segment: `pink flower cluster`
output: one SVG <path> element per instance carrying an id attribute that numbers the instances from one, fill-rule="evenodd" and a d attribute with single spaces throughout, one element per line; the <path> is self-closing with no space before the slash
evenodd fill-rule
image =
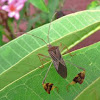
<path id="1" fill-rule="evenodd" d="M 24 6 L 24 3 L 28 0 L 2 0 L 2 2 L 7 2 L 7 5 L 3 5 L 2 8 L 4 10 L 8 12 L 8 16 L 11 18 L 14 17 L 17 21 L 19 19 L 20 15 L 19 13 L 20 11 Z"/>

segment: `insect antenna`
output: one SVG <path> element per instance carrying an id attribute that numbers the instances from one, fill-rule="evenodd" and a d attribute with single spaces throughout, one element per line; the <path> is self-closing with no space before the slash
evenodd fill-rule
<path id="1" fill-rule="evenodd" d="M 32 36 L 38 38 L 43 41 L 47 46 L 49 44 L 41 38 L 37 36 L 32 34 L 27 34 Z"/>
<path id="2" fill-rule="evenodd" d="M 55 11 L 54 15 L 53 15 L 49 25 L 48 33 L 47 37 L 49 45 L 50 43 L 49 36 L 51 24 L 55 15 L 58 13 L 56 12 Z"/>

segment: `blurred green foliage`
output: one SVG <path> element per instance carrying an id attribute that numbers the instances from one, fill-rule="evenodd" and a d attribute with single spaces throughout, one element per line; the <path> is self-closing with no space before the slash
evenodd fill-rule
<path id="1" fill-rule="evenodd" d="M 99 0 L 95 0 L 91 2 L 87 7 L 88 10 L 92 9 L 96 9 L 99 5 L 100 7 L 100 1 Z"/>

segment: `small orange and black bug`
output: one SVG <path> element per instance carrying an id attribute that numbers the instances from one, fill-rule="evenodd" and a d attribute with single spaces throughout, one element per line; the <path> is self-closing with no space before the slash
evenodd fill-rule
<path id="1" fill-rule="evenodd" d="M 43 87 L 48 94 L 50 94 L 50 91 L 54 89 L 55 88 L 57 88 L 57 92 L 58 90 L 58 89 L 55 85 L 54 87 L 52 83 L 46 83 L 41 85 L 43 85 Z"/>
<path id="2" fill-rule="evenodd" d="M 83 70 L 83 71 L 79 73 L 74 77 L 73 81 L 66 86 L 67 90 L 69 85 L 73 85 L 77 83 L 82 84 L 84 82 L 85 76 L 85 69 L 81 68 L 79 68 Z"/>

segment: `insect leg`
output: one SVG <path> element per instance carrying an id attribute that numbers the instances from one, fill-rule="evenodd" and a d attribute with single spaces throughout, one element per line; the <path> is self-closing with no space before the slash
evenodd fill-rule
<path id="1" fill-rule="evenodd" d="M 66 86 L 66 88 L 68 92 L 68 87 L 71 85 L 77 84 L 73 81 Z"/>
<path id="2" fill-rule="evenodd" d="M 49 92 L 55 88 L 57 89 L 57 93 L 58 91 L 58 87 L 52 85 L 55 85 L 52 83 L 45 83 L 46 78 L 49 71 L 53 62 L 52 61 L 47 71 L 47 73 L 46 73 L 42 83 L 42 85 L 45 90 L 49 95 L 51 93 Z"/>
<path id="3" fill-rule="evenodd" d="M 65 62 L 67 62 L 78 68 L 83 70 L 84 72 L 85 70 L 85 69 L 81 67 L 77 66 L 79 65 L 74 64 L 68 60 L 65 60 Z"/>
<path id="4" fill-rule="evenodd" d="M 67 54 L 65 53 L 69 53 L 71 55 L 69 56 L 74 56 L 76 54 L 73 55 L 71 54 L 67 46 L 62 43 L 61 42 L 59 47 L 62 47 L 62 44 L 65 46 L 60 50 L 61 52 L 65 49 L 67 49 L 67 52 L 65 52 L 61 55 Z"/>
<path id="5" fill-rule="evenodd" d="M 85 76 L 85 71 L 83 71 L 79 73 L 73 78 L 72 82 L 67 85 L 66 88 L 68 91 L 68 86 L 71 85 L 73 85 L 77 83 L 82 84 L 84 80 Z"/>
<path id="6" fill-rule="evenodd" d="M 74 64 L 71 62 L 67 60 L 65 61 L 73 65 L 74 66 L 76 66 L 78 68 L 84 70 L 82 71 L 76 75 L 73 79 L 73 81 L 66 86 L 67 91 L 69 86 L 69 85 L 73 85 L 77 83 L 82 84 L 84 80 L 85 76 L 85 69 L 76 65 L 77 64 Z"/>
<path id="7" fill-rule="evenodd" d="M 44 66 L 43 63 L 42 63 L 45 58 L 50 58 L 50 56 L 47 56 L 42 54 L 38 54 L 38 57 L 41 63 L 42 67 L 41 68 L 45 67 Z M 45 57 L 41 59 L 40 56 Z"/>
<path id="8" fill-rule="evenodd" d="M 48 73 L 53 62 L 52 61 L 47 71 L 47 73 L 46 73 L 42 83 L 43 85 L 45 81 Z"/>

